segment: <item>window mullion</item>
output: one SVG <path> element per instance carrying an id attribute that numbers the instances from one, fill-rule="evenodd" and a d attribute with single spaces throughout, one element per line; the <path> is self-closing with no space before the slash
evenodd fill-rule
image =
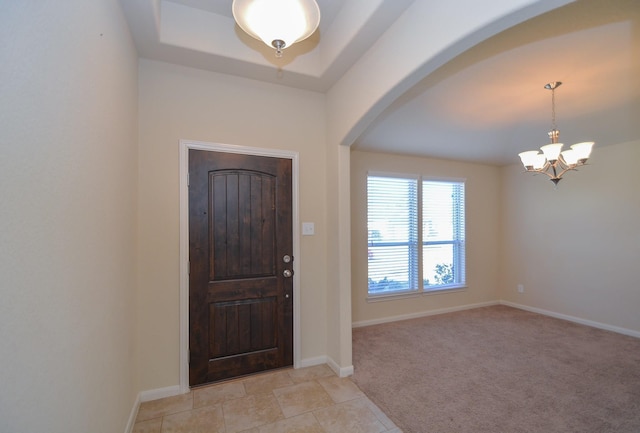
<path id="1" fill-rule="evenodd" d="M 418 230 L 417 254 L 418 256 L 418 287 L 417 287 L 420 292 L 424 292 L 423 264 L 423 193 L 423 181 L 421 176 L 418 180 L 417 202 Z"/>
<path id="2" fill-rule="evenodd" d="M 408 231 L 409 235 L 409 246 L 408 255 L 410 276 L 409 276 L 411 288 L 414 290 L 419 290 L 420 285 L 419 280 L 420 273 L 419 272 L 419 238 L 418 234 L 419 225 L 418 206 L 419 186 L 420 182 L 419 179 L 414 179 L 413 187 L 409 187 L 414 193 L 412 198 L 409 194 L 409 202 L 410 215 Z"/>

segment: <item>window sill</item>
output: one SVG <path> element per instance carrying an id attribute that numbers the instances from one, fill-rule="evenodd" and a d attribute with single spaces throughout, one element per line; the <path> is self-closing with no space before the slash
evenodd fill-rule
<path id="1" fill-rule="evenodd" d="M 466 285 L 458 285 L 454 286 L 450 286 L 439 289 L 435 289 L 425 290 L 420 294 L 424 295 L 428 295 L 426 296 L 432 295 L 445 294 L 466 291 L 467 287 Z"/>
<path id="2" fill-rule="evenodd" d="M 466 285 L 461 286 L 452 286 L 439 289 L 433 289 L 421 291 L 414 291 L 399 293 L 372 295 L 367 296 L 366 301 L 369 303 L 381 302 L 386 301 L 414 298 L 422 296 L 428 296 L 446 294 L 461 292 L 468 290 Z"/>
<path id="3" fill-rule="evenodd" d="M 384 294 L 374 295 L 370 295 L 366 298 L 367 302 L 379 302 L 393 300 L 412 298 L 418 297 L 422 295 L 422 293 L 417 291 L 409 291 L 411 292 L 398 293 Z"/>

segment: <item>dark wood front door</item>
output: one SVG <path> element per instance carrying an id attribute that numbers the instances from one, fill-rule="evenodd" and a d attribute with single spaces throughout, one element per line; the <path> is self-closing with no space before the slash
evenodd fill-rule
<path id="1" fill-rule="evenodd" d="M 189 381 L 191 386 L 293 364 L 293 320 L 292 189 L 291 160 L 285 159 L 208 151 L 191 149 L 189 153 L 189 258 L 190 262 L 189 291 L 190 354 Z"/>

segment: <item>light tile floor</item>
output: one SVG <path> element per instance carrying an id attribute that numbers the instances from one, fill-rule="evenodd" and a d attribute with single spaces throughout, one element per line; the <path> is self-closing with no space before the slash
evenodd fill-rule
<path id="1" fill-rule="evenodd" d="M 132 433 L 335 433 L 402 433 L 389 418 L 377 408 L 349 378 L 338 378 L 326 364 L 297 370 L 289 369 L 265 373 L 195 389 L 187 394 L 141 403 Z"/>

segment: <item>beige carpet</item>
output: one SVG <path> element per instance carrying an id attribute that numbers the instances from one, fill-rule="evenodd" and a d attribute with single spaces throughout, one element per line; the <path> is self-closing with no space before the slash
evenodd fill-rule
<path id="1" fill-rule="evenodd" d="M 640 339 L 634 338 L 504 306 L 496 306 L 353 329 L 354 382 L 406 433 L 488 432 L 495 433 L 609 433 L 640 433 Z"/>

